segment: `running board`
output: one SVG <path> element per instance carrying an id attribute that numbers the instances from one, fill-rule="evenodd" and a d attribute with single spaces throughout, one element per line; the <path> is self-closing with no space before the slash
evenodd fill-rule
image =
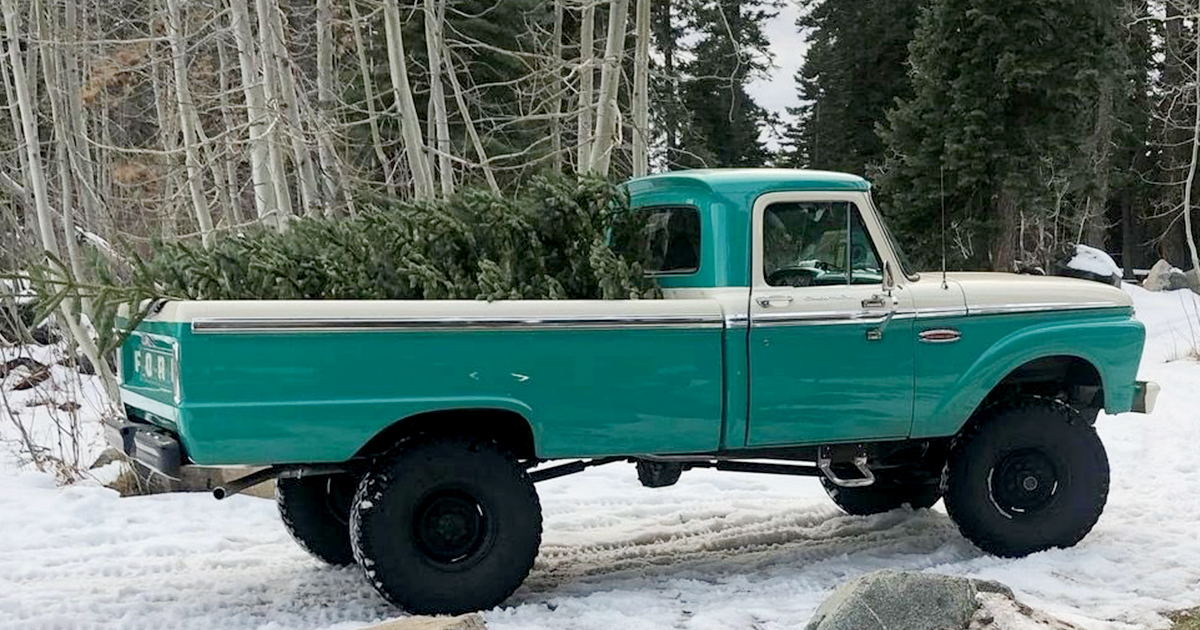
<path id="1" fill-rule="evenodd" d="M 875 478 L 868 465 L 868 460 L 865 449 L 859 446 L 856 450 L 851 462 L 857 469 L 863 477 L 847 479 L 838 476 L 832 469 L 832 449 L 826 445 L 818 448 L 818 468 L 830 482 L 840 487 L 855 488 L 873 485 Z"/>

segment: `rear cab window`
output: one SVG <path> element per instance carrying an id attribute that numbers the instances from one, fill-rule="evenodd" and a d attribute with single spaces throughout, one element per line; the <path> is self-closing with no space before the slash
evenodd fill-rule
<path id="1" fill-rule="evenodd" d="M 687 275 L 699 272 L 701 251 L 701 225 L 699 211 L 692 206 L 659 206 L 633 209 L 630 221 L 618 223 L 614 230 L 614 248 L 623 255 L 640 262 L 647 273 L 653 275 Z"/>

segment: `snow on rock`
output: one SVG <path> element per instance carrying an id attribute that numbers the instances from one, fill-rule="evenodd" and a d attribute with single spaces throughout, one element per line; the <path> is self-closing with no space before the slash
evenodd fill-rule
<path id="1" fill-rule="evenodd" d="M 1098 249 L 1086 245 L 1079 244 L 1075 246 L 1075 255 L 1066 263 L 1069 268 L 1094 274 L 1101 277 L 1121 276 L 1123 271 L 1115 262 L 1110 255 Z"/>
<path id="2" fill-rule="evenodd" d="M 659 489 L 641 488 L 632 465 L 614 464 L 538 485 L 545 513 L 542 551 L 527 581 L 502 607 L 483 613 L 492 630 L 791 629 L 803 627 L 830 592 L 846 581 L 879 569 L 926 571 L 1002 582 L 1033 608 L 1088 630 L 1114 630 L 1165 626 L 1164 612 L 1200 605 L 1200 461 L 1190 453 L 1200 441 L 1200 364 L 1187 359 L 1200 335 L 1200 297 L 1187 292 L 1157 293 L 1126 285 L 1149 335 L 1139 378 L 1156 380 L 1163 389 L 1154 415 L 1100 416 L 1097 427 L 1108 450 L 1113 479 L 1107 507 L 1092 533 L 1074 548 L 1052 550 L 1015 560 L 986 556 L 962 538 L 940 507 L 857 518 L 840 514 L 814 480 L 699 470 L 685 472 L 677 485 Z M 202 493 L 123 498 L 91 483 L 55 489 L 51 476 L 0 470 L 0 629 L 21 630 L 58 628 L 280 630 L 348 630 L 402 614 L 375 594 L 357 567 L 334 569 L 309 558 L 288 536 L 271 502 L 239 495 L 218 503 Z"/>

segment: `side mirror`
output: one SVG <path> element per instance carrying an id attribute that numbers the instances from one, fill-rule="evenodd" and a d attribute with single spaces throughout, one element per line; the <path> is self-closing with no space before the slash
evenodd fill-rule
<path id="1" fill-rule="evenodd" d="M 883 272 L 883 284 L 882 289 L 889 297 L 895 287 L 895 278 L 893 269 L 890 262 L 885 262 Z"/>

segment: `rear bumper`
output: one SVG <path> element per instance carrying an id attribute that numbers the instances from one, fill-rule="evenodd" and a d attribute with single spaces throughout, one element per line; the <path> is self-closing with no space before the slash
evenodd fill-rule
<path id="1" fill-rule="evenodd" d="M 1147 414 L 1152 413 L 1155 406 L 1157 397 L 1161 390 L 1160 386 L 1154 382 L 1144 381 L 1137 381 L 1131 412 Z"/>
<path id="2" fill-rule="evenodd" d="M 120 451 L 135 461 L 171 479 L 179 479 L 182 462 L 182 451 L 178 438 L 164 430 L 149 424 L 121 419 L 104 421 L 105 438 L 109 446 Z"/>

